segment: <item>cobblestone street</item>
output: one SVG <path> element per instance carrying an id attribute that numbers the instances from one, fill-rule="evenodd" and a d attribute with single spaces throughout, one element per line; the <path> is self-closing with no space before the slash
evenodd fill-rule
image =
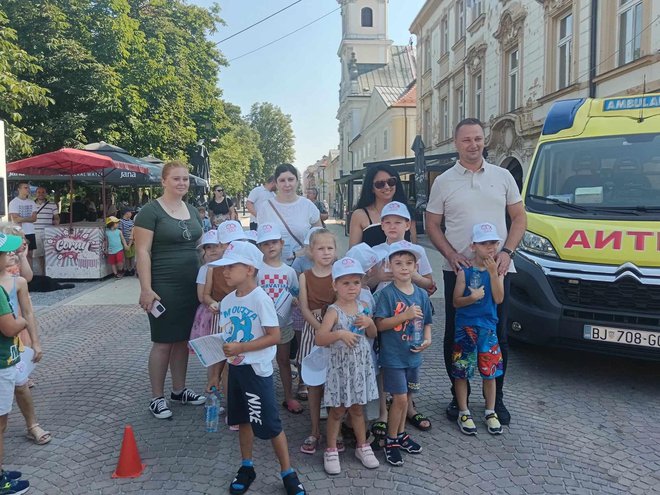
<path id="1" fill-rule="evenodd" d="M 342 474 L 329 478 L 323 471 L 321 453 L 308 457 L 297 450 L 308 431 L 308 417 L 281 413 L 289 440 L 292 460 L 310 494 L 378 494 L 385 490 L 396 493 L 653 493 L 660 487 L 660 364 L 514 345 L 510 359 L 506 402 L 514 417 L 504 436 L 490 437 L 480 421 L 478 438 L 464 436 L 443 416 L 449 393 L 440 351 L 442 321 L 435 323 L 435 340 L 423 368 L 422 391 L 417 400 L 419 409 L 430 416 L 434 427 L 427 433 L 413 432 L 425 449 L 420 456 L 407 456 L 405 466 L 397 469 L 385 464 L 373 472 L 361 469 L 350 448 L 342 457 Z M 215 435 L 204 430 L 203 407 L 173 406 L 173 421 L 154 420 L 147 408 L 150 396 L 146 364 L 150 343 L 146 316 L 134 305 L 63 305 L 40 315 L 46 357 L 34 374 L 37 384 L 33 391 L 40 423 L 55 436 L 49 445 L 38 446 L 25 439 L 25 426 L 16 405 L 10 416 L 5 455 L 7 469 L 22 469 L 35 494 L 224 493 L 239 464 L 237 434 L 224 427 Z M 125 424 L 132 424 L 146 470 L 139 479 L 112 480 Z M 260 494 L 283 493 L 276 464 L 269 443 L 259 442 L 254 459 L 258 476 L 249 493 Z M 205 370 L 191 357 L 188 385 L 201 391 L 205 383 Z M 473 411 L 478 418 L 483 414 L 483 405 L 474 399 Z M 473 397 L 481 396 L 478 386 Z"/>

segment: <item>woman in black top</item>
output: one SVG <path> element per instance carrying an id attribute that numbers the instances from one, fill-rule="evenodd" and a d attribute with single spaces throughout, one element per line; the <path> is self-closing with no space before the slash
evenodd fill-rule
<path id="1" fill-rule="evenodd" d="M 388 165 L 378 165 L 367 168 L 359 200 L 351 216 L 349 235 L 349 247 L 364 242 L 372 247 L 386 242 L 386 237 L 380 225 L 380 216 L 383 207 L 391 201 L 398 201 L 407 205 L 407 200 L 398 173 Z M 410 224 L 410 229 L 405 236 L 406 240 L 416 243 L 416 232 L 415 221 Z"/>
<path id="2" fill-rule="evenodd" d="M 372 247 L 386 242 L 386 236 L 381 227 L 380 220 L 382 208 L 391 201 L 397 201 L 407 205 L 405 193 L 398 174 L 394 169 L 387 165 L 378 165 L 367 168 L 359 200 L 351 216 L 349 236 L 349 247 L 364 242 Z M 384 393 L 381 393 L 379 417 L 371 426 L 371 430 L 374 435 L 379 446 L 384 442 L 387 424 L 387 410 Z M 411 395 L 408 401 L 407 420 L 422 431 L 429 430 L 432 426 L 428 417 L 417 411 Z M 406 232 L 405 239 L 413 243 L 417 241 L 415 222 L 413 220 L 410 224 L 410 230 Z M 412 211 L 410 216 L 414 218 Z"/>
<path id="3" fill-rule="evenodd" d="M 210 214 L 210 220 L 212 225 L 216 226 L 227 220 L 238 220 L 238 216 L 232 200 L 225 195 L 224 190 L 222 186 L 217 185 L 213 187 L 214 198 L 208 202 L 208 210 Z"/>

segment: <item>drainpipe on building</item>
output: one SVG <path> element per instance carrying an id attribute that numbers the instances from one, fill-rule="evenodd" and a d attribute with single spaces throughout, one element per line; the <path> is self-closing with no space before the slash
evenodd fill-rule
<path id="1" fill-rule="evenodd" d="M 597 60 L 597 38 L 598 18 L 597 20 L 598 12 L 598 0 L 591 0 L 591 11 L 590 34 L 589 70 L 589 98 L 596 98 L 596 83 L 595 81 L 597 69 L 596 58 Z"/>

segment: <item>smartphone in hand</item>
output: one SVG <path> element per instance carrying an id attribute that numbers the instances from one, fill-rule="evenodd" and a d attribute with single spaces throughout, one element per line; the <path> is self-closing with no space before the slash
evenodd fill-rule
<path id="1" fill-rule="evenodd" d="M 151 310 L 151 314 L 156 318 L 160 317 L 165 311 L 165 307 L 157 300 L 153 302 Z"/>

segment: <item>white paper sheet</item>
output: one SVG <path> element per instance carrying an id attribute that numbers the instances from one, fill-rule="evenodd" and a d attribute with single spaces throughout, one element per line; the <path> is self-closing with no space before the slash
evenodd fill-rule
<path id="1" fill-rule="evenodd" d="M 212 365 L 227 359 L 223 351 L 224 340 L 220 334 L 214 334 L 201 337 L 189 341 L 189 346 L 194 352 L 204 367 L 208 367 Z"/>

